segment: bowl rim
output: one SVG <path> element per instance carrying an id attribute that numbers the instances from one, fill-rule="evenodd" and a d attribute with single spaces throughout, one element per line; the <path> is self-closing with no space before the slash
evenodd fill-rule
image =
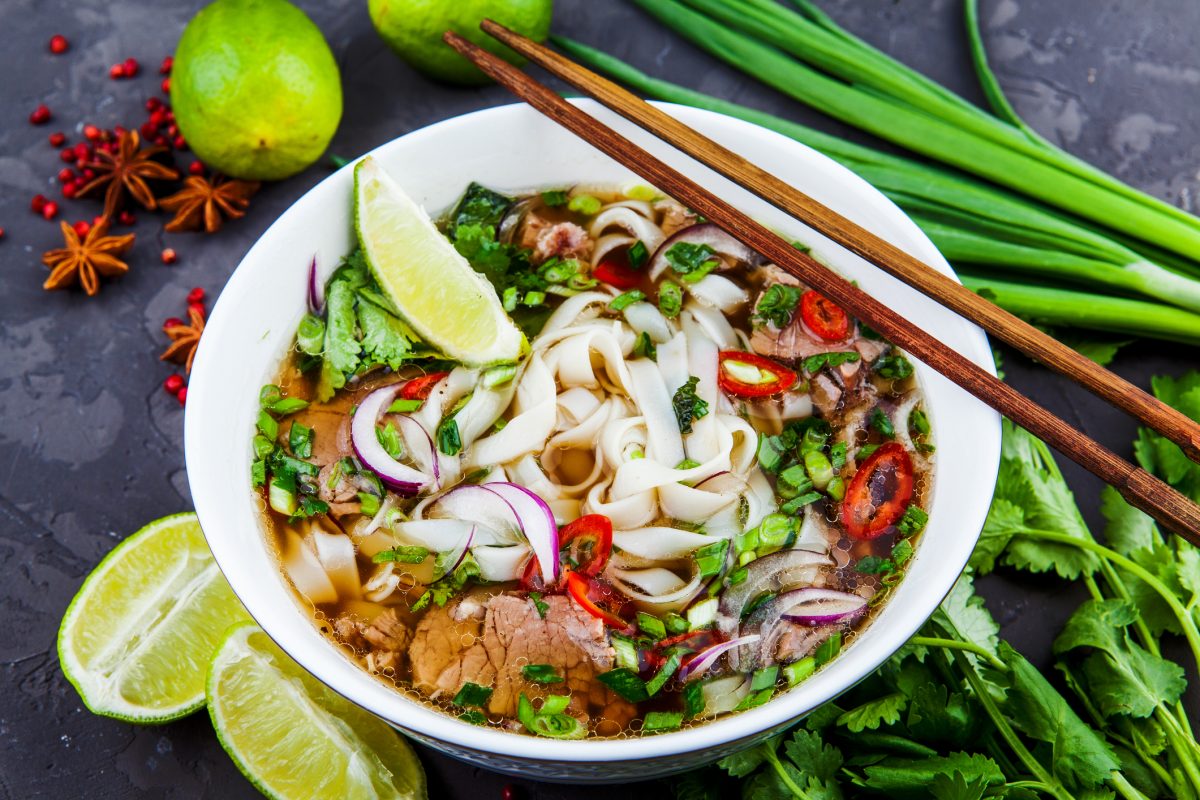
<path id="1" fill-rule="evenodd" d="M 276 624 L 277 606 L 268 608 L 250 582 L 253 576 L 240 568 L 236 543 L 221 525 L 220 492 L 209 475 L 230 451 L 222 448 L 215 433 L 228 429 L 249 440 L 249 432 L 213 414 L 210 395 L 222 388 L 217 340 L 235 297 L 246 289 L 251 271 L 269 269 L 269 247 L 294 218 L 312 217 L 320 197 L 351 178 L 355 163 L 370 154 L 386 160 L 388 154 L 462 127 L 486 129 L 513 116 L 543 120 L 531 107 L 516 103 L 469 112 L 411 131 L 372 150 L 317 183 L 286 210 L 247 252 L 219 296 L 196 357 L 185 424 L 185 457 L 196 510 L 215 559 L 249 613 L 280 648 L 329 689 L 401 729 L 410 729 L 422 736 L 482 754 L 546 762 L 620 762 L 653 760 L 748 740 L 791 723 L 864 679 L 914 635 L 949 592 L 964 567 L 985 520 L 1000 459 L 1000 415 L 981 405 L 963 410 L 975 417 L 979 436 L 972 444 L 975 467 L 986 485 L 957 526 L 971 545 L 960 544 L 955 553 L 938 555 L 945 582 L 933 591 L 925 587 L 899 622 L 893 613 L 888 630 L 875 631 L 882 619 L 872 621 L 870 655 L 863 655 L 860 636 L 838 655 L 839 669 L 821 672 L 838 676 L 815 702 L 799 690 L 807 682 L 759 707 L 712 720 L 698 726 L 649 737 L 563 741 L 516 734 L 465 723 L 405 696 L 353 663 L 308 622 L 326 650 L 321 654 L 309 639 L 284 640 L 282 624 Z M 667 103 L 654 104 L 737 150 L 738 144 L 779 149 L 838 174 L 841 185 L 872 211 L 884 214 L 904 235 L 910 250 L 944 273 L 958 279 L 930 241 L 898 207 L 860 177 L 818 151 L 771 130 L 712 111 Z M 952 344 L 975 363 L 995 375 L 990 346 L 982 330 L 962 320 L 962 338 Z M 968 396 L 914 358 L 936 428 L 939 405 L 951 405 L 951 398 L 933 399 L 932 385 L 942 385 Z M 628 134 L 632 127 L 588 99 L 571 99 L 574 103 Z M 384 710 L 380 690 L 401 701 L 403 716 Z M 348 678 L 338 664 L 349 664 L 376 688 Z M 263 536 L 258 519 L 251 524 L 258 536 Z M 895 597 L 880 614 L 895 605 Z"/>

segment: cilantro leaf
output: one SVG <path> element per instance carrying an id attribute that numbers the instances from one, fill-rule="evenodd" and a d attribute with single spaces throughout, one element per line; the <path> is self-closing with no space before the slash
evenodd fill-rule
<path id="1" fill-rule="evenodd" d="M 930 786 L 938 775 L 958 774 L 966 781 L 972 783 L 980 782 L 987 786 L 998 786 L 1005 783 L 1004 775 L 996 763 L 985 755 L 956 752 L 948 755 L 921 759 L 890 758 L 864 769 L 865 779 L 861 785 L 893 797 L 926 798 L 930 796 Z"/>
<path id="2" fill-rule="evenodd" d="M 944 627 L 948 627 L 962 638 L 983 648 L 994 655 L 997 654 L 999 627 L 984 605 L 983 599 L 974 594 L 973 577 L 968 573 L 964 573 L 958 580 L 933 617 Z M 976 659 L 976 655 L 968 654 L 968 658 Z"/>
<path id="3" fill-rule="evenodd" d="M 931 796 L 937 800 L 981 800 L 989 784 L 985 777 L 977 776 L 970 780 L 965 777 L 962 772 L 956 771 L 951 775 L 943 773 L 935 776 L 929 788 Z"/>
<path id="4" fill-rule="evenodd" d="M 825 742 L 819 733 L 807 731 L 802 728 L 796 728 L 783 746 L 786 756 L 799 768 L 822 782 L 832 781 L 843 764 L 843 756 L 837 748 Z"/>
<path id="5" fill-rule="evenodd" d="M 499 225 L 508 209 L 512 204 L 512 198 L 493 191 L 473 181 L 467 188 L 451 215 L 450 232 L 452 239 L 462 225 L 489 225 L 495 227 Z"/>
<path id="6" fill-rule="evenodd" d="M 1032 738 L 1050 745 L 1053 771 L 1069 788 L 1085 789 L 1100 786 L 1119 765 L 1110 747 L 1103 737 L 1083 721 L 1062 696 L 1035 667 L 1006 643 L 1000 643 L 999 656 L 1010 669 L 1001 679 L 1007 691 L 1002 705 L 1013 725 Z"/>
<path id="7" fill-rule="evenodd" d="M 891 725 L 898 722 L 908 703 L 908 699 L 904 694 L 897 692 L 874 699 L 844 713 L 837 719 L 837 724 L 845 726 L 849 731 L 857 733 L 867 729 L 876 729 L 883 725 Z"/>
<path id="8" fill-rule="evenodd" d="M 719 266 L 720 262 L 713 248 L 706 244 L 696 244 L 688 242 L 678 242 L 665 251 L 665 257 L 668 263 L 675 272 L 680 275 L 685 282 L 692 283 L 697 282 Z"/>
<path id="9" fill-rule="evenodd" d="M 359 302 L 357 309 L 358 322 L 362 332 L 361 349 L 371 362 L 386 365 L 394 370 L 399 368 L 411 354 L 412 344 L 405 326 L 395 317 L 369 302 Z"/>
<path id="10" fill-rule="evenodd" d="M 357 319 L 354 306 L 354 281 L 338 279 L 337 275 L 343 273 L 340 268 L 329 286 L 327 297 L 326 334 L 321 373 L 316 398 L 323 402 L 329 400 L 336 390 L 345 386 L 346 376 L 351 374 L 358 368 L 362 349 L 357 336 Z"/>
<path id="11" fill-rule="evenodd" d="M 765 741 L 754 747 L 726 756 L 717 762 L 718 766 L 734 777 L 743 777 L 750 774 L 766 761 L 769 753 L 773 754 L 777 749 L 783 735 L 777 735 Z"/>
<path id="12" fill-rule="evenodd" d="M 973 709 L 966 696 L 942 684 L 929 681 L 918 686 L 911 697 L 905 725 L 914 736 L 925 741 L 948 744 L 972 740 L 977 724 Z"/>
<path id="13" fill-rule="evenodd" d="M 699 380 L 696 376 L 690 376 L 688 380 L 677 389 L 672 398 L 672 404 L 681 433 L 692 433 L 692 422 L 709 414 L 709 406 L 707 402 L 698 396 L 696 390 Z"/>
<path id="14" fill-rule="evenodd" d="M 801 290 L 797 287 L 781 284 L 772 284 L 761 296 L 754 310 L 753 319 L 761 323 L 772 323 L 777 329 L 782 329 L 788 325 L 794 314 L 802 294 Z"/>
<path id="15" fill-rule="evenodd" d="M 1104 715 L 1127 714 L 1137 717 L 1147 717 L 1159 706 L 1177 702 L 1186 688 L 1186 681 L 1182 667 L 1147 651 L 1131 640 L 1125 629 L 1139 618 L 1137 608 L 1131 603 L 1121 600 L 1094 600 L 1083 604 L 1073 615 L 1054 643 L 1054 651 L 1059 655 L 1078 648 L 1091 648 L 1097 650 L 1082 662 L 1080 671 L 1088 687 L 1088 694 Z"/>

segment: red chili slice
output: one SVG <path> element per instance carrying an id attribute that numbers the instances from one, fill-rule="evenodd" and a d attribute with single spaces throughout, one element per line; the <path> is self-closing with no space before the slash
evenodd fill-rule
<path id="1" fill-rule="evenodd" d="M 448 375 L 448 372 L 437 372 L 424 375 L 413 379 L 404 384 L 399 393 L 401 398 L 423 400 L 427 399 L 434 386 Z"/>
<path id="2" fill-rule="evenodd" d="M 902 517 L 912 499 L 914 484 L 913 464 L 910 457 L 902 445 L 893 442 L 881 446 L 861 464 L 851 480 L 842 503 L 842 521 L 848 533 L 855 538 L 867 540 L 876 538 Z"/>
<path id="3" fill-rule="evenodd" d="M 826 341 L 840 341 L 846 339 L 849 334 L 850 322 L 848 315 L 841 307 L 815 290 L 808 290 L 801 296 L 801 314 L 804 324 L 819 337 Z"/>
<path id="4" fill-rule="evenodd" d="M 729 394 L 745 398 L 766 397 L 786 390 L 796 383 L 797 374 L 772 360 L 754 353 L 739 351 L 720 351 L 719 358 L 718 381 L 720 388 Z M 769 380 L 753 383 L 740 380 L 733 372 L 737 370 L 735 364 L 744 364 L 770 376 Z"/>
<path id="5" fill-rule="evenodd" d="M 591 615 L 602 620 L 606 626 L 623 631 L 632 632 L 632 624 L 621 616 L 622 611 L 627 613 L 632 605 L 614 590 L 593 578 L 589 578 L 569 570 L 566 574 L 567 590 L 572 599 Z M 603 606 L 609 606 L 613 610 L 608 610 Z"/>
<path id="6" fill-rule="evenodd" d="M 560 551 L 567 559 L 572 571 L 591 577 L 599 575 L 608 561 L 612 548 L 612 523 L 608 517 L 598 514 L 588 514 L 577 519 L 560 529 Z"/>
<path id="7" fill-rule="evenodd" d="M 640 284 L 642 279 L 642 274 L 631 266 L 628 257 L 627 248 L 622 247 L 609 252 L 604 257 L 592 270 L 592 276 L 597 279 L 620 289 L 625 290 L 634 288 Z"/>

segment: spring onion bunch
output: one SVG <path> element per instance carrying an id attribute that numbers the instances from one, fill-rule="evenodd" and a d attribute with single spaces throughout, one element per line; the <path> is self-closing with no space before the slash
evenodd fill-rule
<path id="1" fill-rule="evenodd" d="M 905 210 L 958 269 L 975 280 L 974 289 L 986 282 L 992 289 L 991 298 L 1007 310 L 1046 325 L 1080 327 L 1197 344 L 1200 327 L 1200 300 L 1200 282 L 1151 262 L 1123 241 L 1015 193 L 955 171 L 857 145 L 770 114 L 716 98 L 647 75 L 612 56 L 568 39 L 555 37 L 554 44 L 580 62 L 622 82 L 648 97 L 712 110 L 769 128 L 825 153 L 865 178 Z M 1046 281 L 1078 287 L 1054 290 L 1045 286 Z M 1113 295 L 1135 295 L 1162 302 L 1137 301 Z"/>
<path id="2" fill-rule="evenodd" d="M 1186 258 L 1200 260 L 1200 219 L 1140 192 L 1055 147 L 1015 120 L 1011 108 L 1002 102 L 1002 117 L 990 114 L 846 32 L 808 0 L 793 0 L 799 14 L 771 0 L 633 0 L 644 10 L 700 47 L 763 82 L 827 114 L 921 154 L 946 163 Z M 993 80 L 985 80 L 991 100 L 1000 102 L 1000 93 Z M 977 54 L 976 63 L 989 77 L 984 57 Z"/>

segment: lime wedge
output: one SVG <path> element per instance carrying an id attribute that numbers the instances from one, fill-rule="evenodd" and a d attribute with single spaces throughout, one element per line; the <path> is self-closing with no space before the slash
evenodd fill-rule
<path id="1" fill-rule="evenodd" d="M 214 562 L 194 513 L 164 517 L 146 526 L 117 546 L 91 573 L 68 608 L 59 630 L 58 649 L 62 669 L 89 709 L 95 713 L 140 723 L 164 722 L 186 715 L 203 705 L 206 666 L 228 626 L 248 617 Z"/>
<path id="2" fill-rule="evenodd" d="M 506 314 L 494 288 L 486 278 L 474 271 L 426 214 L 370 156 L 355 167 L 355 220 L 359 240 L 377 281 L 406 321 L 424 340 L 448 357 L 474 367 L 517 360 L 522 351 L 523 335 Z"/>
<path id="3" fill-rule="evenodd" d="M 208 708 L 219 740 L 246 777 L 268 797 L 289 800 L 335 798 L 351 800 L 390 798 L 397 800 L 424 800 L 427 796 L 424 771 L 414 752 L 398 733 L 380 719 L 342 698 L 312 677 L 283 652 L 255 625 L 251 623 L 232 628 L 212 660 L 207 681 Z"/>

